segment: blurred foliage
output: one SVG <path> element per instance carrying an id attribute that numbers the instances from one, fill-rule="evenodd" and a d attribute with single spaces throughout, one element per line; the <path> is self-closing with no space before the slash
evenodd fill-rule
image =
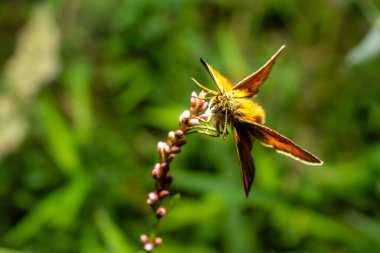
<path id="1" fill-rule="evenodd" d="M 156 159 L 156 142 L 166 138 L 166 133 L 176 127 L 179 114 L 188 107 L 191 90 L 199 90 L 189 79 L 194 77 L 212 87 L 212 81 L 197 59 L 202 57 L 232 80 L 238 81 L 262 66 L 282 44 L 288 45 L 256 99 L 267 109 L 267 125 L 286 135 L 324 160 L 324 167 L 308 167 L 256 144 L 253 151 L 257 172 L 250 198 L 245 199 L 234 145 L 230 137 L 225 140 L 196 135 L 189 136 L 189 143 L 171 166 L 174 179 L 172 190 L 182 195 L 159 225 L 164 242 L 158 252 L 380 252 L 380 137 L 379 34 L 380 2 L 355 0 L 315 1 L 234 1 L 114 0 L 106 1 L 56 0 L 51 1 L 2 1 L 0 5 L 1 72 L 0 105 L 0 252 L 138 252 L 141 248 L 138 235 L 149 230 L 152 222 L 150 210 L 145 204 L 147 193 L 154 188 L 150 174 Z M 25 35 L 42 10 L 45 17 L 29 36 Z M 10 72 L 11 64 L 17 71 Z"/>

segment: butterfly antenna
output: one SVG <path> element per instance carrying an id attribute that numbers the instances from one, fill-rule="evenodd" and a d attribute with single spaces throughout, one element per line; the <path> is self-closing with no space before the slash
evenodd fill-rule
<path id="1" fill-rule="evenodd" d="M 193 78 L 191 78 L 194 83 L 195 81 L 196 86 L 197 85 L 204 90 L 213 95 L 217 95 L 218 94 L 217 92 L 205 87 L 198 82 L 198 81 Z"/>

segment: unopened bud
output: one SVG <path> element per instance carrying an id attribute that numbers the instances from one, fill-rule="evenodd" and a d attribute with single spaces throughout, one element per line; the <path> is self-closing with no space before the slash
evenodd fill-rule
<path id="1" fill-rule="evenodd" d="M 203 103 L 201 108 L 201 112 L 202 111 L 206 110 L 208 106 L 208 102 L 206 101 L 204 102 Z"/>
<path id="2" fill-rule="evenodd" d="M 158 207 L 156 214 L 157 218 L 162 218 L 166 213 L 166 209 L 162 207 L 160 207 L 159 209 Z"/>
<path id="3" fill-rule="evenodd" d="M 197 103 L 197 94 L 194 92 L 192 92 L 190 101 L 191 107 L 195 107 Z"/>
<path id="4" fill-rule="evenodd" d="M 181 150 L 180 147 L 176 146 L 172 146 L 171 149 L 171 153 L 175 153 L 174 154 L 180 153 Z"/>
<path id="5" fill-rule="evenodd" d="M 184 134 L 185 133 L 181 130 L 177 130 L 176 129 L 175 134 L 177 137 L 182 137 Z"/>
<path id="6" fill-rule="evenodd" d="M 160 168 L 161 164 L 160 163 L 156 163 L 152 171 L 152 175 L 154 178 L 158 178 L 160 175 Z"/>
<path id="7" fill-rule="evenodd" d="M 153 242 L 155 246 L 160 246 L 158 245 L 162 244 L 163 241 L 161 237 L 156 237 Z"/>
<path id="8" fill-rule="evenodd" d="M 181 115 L 179 119 L 180 122 L 187 124 L 188 120 L 189 121 L 190 116 L 190 112 L 191 111 L 187 110 L 185 111 L 181 114 Z"/>
<path id="9" fill-rule="evenodd" d="M 144 250 L 150 252 L 148 251 L 152 251 L 154 247 L 155 246 L 151 243 L 146 243 L 144 246 Z"/>
<path id="10" fill-rule="evenodd" d="M 199 123 L 199 119 L 195 118 L 192 118 L 191 120 L 190 118 L 189 125 L 193 126 L 198 125 L 199 125 L 200 121 Z"/>
<path id="11" fill-rule="evenodd" d="M 157 150 L 159 154 L 164 153 L 164 146 L 166 143 L 159 141 L 157 145 Z"/>
<path id="12" fill-rule="evenodd" d="M 166 190 L 163 190 L 159 192 L 159 196 L 160 198 L 164 198 L 170 195 L 170 192 Z"/>
<path id="13" fill-rule="evenodd" d="M 160 169 L 163 171 L 167 170 L 168 168 L 168 164 L 166 163 L 161 163 L 160 165 Z"/>
<path id="14" fill-rule="evenodd" d="M 175 131 L 170 131 L 168 134 L 168 140 L 171 140 L 169 141 L 174 142 L 176 140 L 176 136 L 174 132 Z"/>
<path id="15" fill-rule="evenodd" d="M 202 90 L 199 94 L 198 98 L 203 99 L 206 97 L 207 93 L 206 92 Z"/>
<path id="16" fill-rule="evenodd" d="M 159 199 L 159 195 L 158 197 L 157 193 L 153 192 L 151 192 L 148 194 L 148 198 L 152 200 L 153 201 L 157 201 Z"/>
<path id="17" fill-rule="evenodd" d="M 140 241 L 144 244 L 148 243 L 149 241 L 149 237 L 147 235 L 143 234 L 140 236 Z"/>
<path id="18" fill-rule="evenodd" d="M 198 116 L 198 117 L 202 119 L 207 120 L 209 119 L 210 115 L 209 115 L 205 113 L 202 114 Z"/>
<path id="19" fill-rule="evenodd" d="M 187 143 L 187 139 L 184 137 L 180 139 L 179 139 L 176 144 L 176 146 L 180 147 Z"/>
<path id="20" fill-rule="evenodd" d="M 170 148 L 168 144 L 166 143 L 164 143 L 163 148 L 164 152 L 166 155 L 170 154 Z"/>
<path id="21" fill-rule="evenodd" d="M 171 153 L 168 157 L 169 162 L 173 160 L 174 159 L 176 155 L 173 153 Z"/>

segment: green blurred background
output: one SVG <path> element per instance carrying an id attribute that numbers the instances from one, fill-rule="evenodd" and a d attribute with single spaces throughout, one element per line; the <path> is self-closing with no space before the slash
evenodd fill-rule
<path id="1" fill-rule="evenodd" d="M 150 231 L 153 217 L 145 203 L 148 192 L 154 189 L 151 170 L 157 159 L 156 143 L 177 127 L 179 114 L 189 107 L 189 98 L 192 91 L 201 91 L 191 82 L 190 76 L 213 88 L 212 81 L 198 59 L 202 57 L 235 82 L 252 73 L 267 61 L 282 44 L 287 46 L 257 98 L 267 111 L 267 125 L 285 135 L 324 160 L 324 167 L 306 166 L 255 143 L 252 153 L 257 167 L 255 182 L 249 199 L 245 199 L 236 151 L 230 135 L 226 140 L 199 135 L 189 135 L 189 142 L 172 164 L 171 171 L 174 176 L 172 191 L 181 194 L 160 224 L 159 231 L 165 242 L 155 252 L 380 252 L 380 56 L 380 3 L 370 0 L 298 1 L 192 1 L 161 0 L 57 1 L 0 1 L 0 56 L 1 64 L 0 105 L 0 252 L 137 252 L 141 250 L 139 235 Z"/>

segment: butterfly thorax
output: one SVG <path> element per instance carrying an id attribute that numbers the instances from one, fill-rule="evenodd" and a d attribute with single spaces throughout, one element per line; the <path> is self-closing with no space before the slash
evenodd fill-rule
<path id="1" fill-rule="evenodd" d="M 225 93 L 221 93 L 213 97 L 210 101 L 210 107 L 213 119 L 219 127 L 225 125 L 224 121 L 228 124 L 232 124 L 242 122 L 253 122 L 263 124 L 265 117 L 265 113 L 262 107 L 256 103 L 253 102 L 251 98 L 247 98 L 235 97 L 233 92 L 229 92 Z"/>
<path id="2" fill-rule="evenodd" d="M 210 107 L 213 119 L 217 122 L 220 120 L 225 120 L 226 114 L 228 119 L 229 124 L 232 119 L 233 118 L 230 118 L 233 113 L 235 108 L 234 108 L 232 103 L 231 102 L 231 97 L 224 93 L 225 94 L 219 94 L 213 97 L 210 101 Z"/>

